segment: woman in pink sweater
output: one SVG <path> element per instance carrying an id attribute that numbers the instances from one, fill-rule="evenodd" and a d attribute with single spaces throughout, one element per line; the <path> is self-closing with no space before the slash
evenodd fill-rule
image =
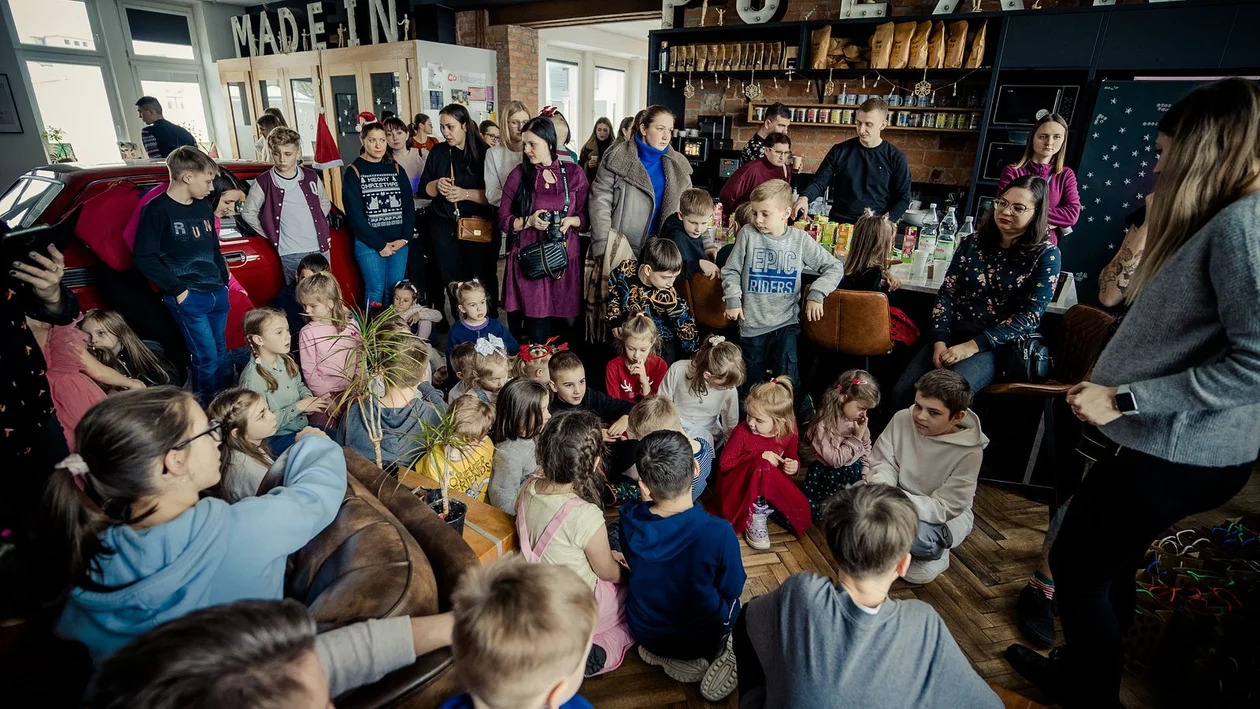
<path id="1" fill-rule="evenodd" d="M 1031 132 L 1023 155 L 1018 162 L 1004 167 L 996 190 L 1000 195 L 1009 184 L 1019 177 L 1031 175 L 1047 180 L 1048 216 L 1050 242 L 1056 245 L 1062 230 L 1072 228 L 1082 212 L 1075 173 L 1071 168 L 1064 166 L 1065 151 L 1068 130 L 1066 120 L 1057 114 L 1050 114 L 1041 118 Z"/>

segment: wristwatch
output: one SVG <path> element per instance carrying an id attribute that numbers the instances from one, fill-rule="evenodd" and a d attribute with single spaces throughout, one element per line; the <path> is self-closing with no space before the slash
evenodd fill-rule
<path id="1" fill-rule="evenodd" d="M 1121 414 L 1128 416 L 1137 415 L 1139 412 L 1136 397 L 1131 391 L 1129 385 L 1118 386 L 1115 398 L 1116 405 Z"/>

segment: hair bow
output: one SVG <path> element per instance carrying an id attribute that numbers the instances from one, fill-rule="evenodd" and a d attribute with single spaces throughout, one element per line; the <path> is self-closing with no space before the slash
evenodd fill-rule
<path id="1" fill-rule="evenodd" d="M 551 117 L 558 113 L 559 111 L 558 107 L 549 105 L 544 107 L 540 110 L 539 117 Z"/>
<path id="2" fill-rule="evenodd" d="M 556 345 L 552 344 L 559 336 L 553 336 L 547 339 L 545 343 L 524 345 L 520 347 L 520 356 L 523 361 L 529 362 L 539 360 L 559 352 L 568 350 L 567 342 Z"/>
<path id="3" fill-rule="evenodd" d="M 708 344 L 711 346 L 715 346 L 723 343 L 726 341 L 725 337 L 718 335 L 713 335 L 708 338 Z"/>
<path id="4" fill-rule="evenodd" d="M 855 386 L 864 385 L 868 383 L 867 381 L 859 378 L 853 378 L 850 383 Z"/>
<path id="5" fill-rule="evenodd" d="M 506 355 L 506 348 L 503 339 L 493 334 L 490 334 L 478 339 L 475 344 L 475 353 L 482 356 L 492 356 L 497 352 Z"/>
<path id="6" fill-rule="evenodd" d="M 79 454 L 75 453 L 68 456 L 59 463 L 57 467 L 68 471 L 72 476 L 74 483 L 79 490 L 84 490 L 86 482 L 85 478 L 89 471 L 88 466 L 84 460 Z"/>

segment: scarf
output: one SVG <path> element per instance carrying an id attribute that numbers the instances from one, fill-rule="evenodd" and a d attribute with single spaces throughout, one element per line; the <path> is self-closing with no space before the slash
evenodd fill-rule
<path id="1" fill-rule="evenodd" d="M 669 150 L 668 146 L 663 150 L 659 150 L 645 144 L 639 135 L 635 135 L 634 138 L 639 159 L 646 170 L 653 188 L 654 196 L 653 212 L 649 224 L 649 232 L 654 233 L 658 232 L 655 227 L 663 198 L 666 180 L 664 175 L 662 162 L 664 154 Z"/>

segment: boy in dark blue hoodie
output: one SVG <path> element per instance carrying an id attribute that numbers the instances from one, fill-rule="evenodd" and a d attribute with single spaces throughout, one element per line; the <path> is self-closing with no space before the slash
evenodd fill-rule
<path id="1" fill-rule="evenodd" d="M 646 663 L 663 667 L 668 676 L 682 682 L 700 682 L 702 695 L 711 701 L 722 701 L 738 684 L 729 635 L 740 609 L 739 599 L 746 579 L 740 556 L 740 544 L 730 524 L 693 505 L 690 487 L 699 470 L 688 438 L 678 431 L 660 430 L 641 439 L 635 459 L 642 499 L 621 506 L 621 548 L 631 572 L 625 610 L 631 632 L 640 644 L 639 654 Z"/>

